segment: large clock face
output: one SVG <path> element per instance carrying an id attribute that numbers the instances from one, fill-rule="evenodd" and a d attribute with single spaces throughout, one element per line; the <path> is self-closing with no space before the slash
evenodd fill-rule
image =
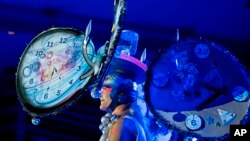
<path id="1" fill-rule="evenodd" d="M 91 76 L 90 76 L 82 80 L 79 77 L 91 69 L 90 68 L 84 59 L 83 56 L 82 44 L 84 36 L 82 33 L 74 29 L 66 28 L 53 28 L 41 33 L 37 36 L 29 43 L 22 56 L 18 67 L 17 74 L 17 79 L 16 79 L 18 95 L 22 103 L 25 108 L 29 112 L 34 115 L 47 114 L 51 113 L 60 108 L 73 99 L 81 90 L 85 88 Z M 90 60 L 94 61 L 95 53 L 94 46 L 92 42 L 90 41 L 87 47 L 87 53 Z"/>
<path id="2" fill-rule="evenodd" d="M 207 138 L 225 138 L 229 132 L 229 126 L 232 124 L 243 124 L 249 107 L 249 88 L 250 90 L 249 80 L 243 67 L 239 61 L 227 50 L 221 46 L 213 42 L 201 40 L 186 40 L 177 43 L 165 50 L 153 60 L 149 67 L 147 80 L 145 84 L 145 90 L 148 102 L 153 112 L 167 127 L 177 129 L 181 132 L 188 134 L 191 134 Z"/>

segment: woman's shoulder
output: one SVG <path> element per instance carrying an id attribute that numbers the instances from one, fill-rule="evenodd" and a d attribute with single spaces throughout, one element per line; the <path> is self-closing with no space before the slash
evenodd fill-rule
<path id="1" fill-rule="evenodd" d="M 134 130 L 136 129 L 136 125 L 139 124 L 135 117 L 128 115 L 121 117 L 117 119 L 114 125 L 114 126 L 118 126 L 123 128 L 127 128 L 129 130 Z"/>
<path id="2" fill-rule="evenodd" d="M 138 136 L 138 132 L 135 124 L 133 120 L 123 117 L 119 118 L 118 118 L 113 125 L 110 131 L 110 135 L 109 133 L 110 139 L 114 139 L 114 140 L 118 139 L 119 141 L 136 140 L 137 136 Z"/>

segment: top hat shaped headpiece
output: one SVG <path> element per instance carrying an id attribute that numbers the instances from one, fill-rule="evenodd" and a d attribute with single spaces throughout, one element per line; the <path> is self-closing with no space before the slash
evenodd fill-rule
<path id="1" fill-rule="evenodd" d="M 104 77 L 103 76 L 104 80 L 102 82 L 102 86 L 108 86 L 112 87 L 121 83 L 119 82 L 123 82 L 126 80 L 130 80 L 135 84 L 141 84 L 145 82 L 146 76 L 147 65 L 143 63 L 146 59 L 146 50 L 145 48 L 141 56 L 140 60 L 130 55 L 134 55 L 136 53 L 138 40 L 138 35 L 136 32 L 129 30 L 123 30 L 114 56 L 111 61 L 110 65 Z M 96 98 L 100 97 L 96 93 L 94 97 L 92 94 L 92 97 Z"/>
<path id="2" fill-rule="evenodd" d="M 104 78 L 109 76 L 110 75 L 117 75 L 122 77 L 126 79 L 129 79 L 138 84 L 140 84 L 144 82 L 146 77 L 146 73 L 147 67 L 143 62 L 145 61 L 146 57 L 146 51 L 145 49 L 140 60 L 130 55 L 135 55 L 135 54 L 137 50 L 138 39 L 139 37 L 137 33 L 133 31 L 129 30 L 123 30 L 116 50 L 115 55 L 111 61 L 110 65 L 105 77 Z M 110 82 L 106 79 L 104 79 L 103 84 Z"/>

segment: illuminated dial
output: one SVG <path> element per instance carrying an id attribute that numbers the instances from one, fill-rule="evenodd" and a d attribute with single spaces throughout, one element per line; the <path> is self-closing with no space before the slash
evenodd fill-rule
<path id="1" fill-rule="evenodd" d="M 90 68 L 86 62 L 83 57 L 82 45 L 84 34 L 74 29 L 66 28 L 53 28 L 41 33 L 32 40 L 25 50 L 22 56 L 18 67 L 17 74 L 17 89 L 21 102 L 26 109 L 31 113 L 36 115 L 42 113 L 49 113 L 55 110 L 60 107 L 74 98 L 77 93 L 86 86 L 91 76 L 88 77 L 80 81 L 80 76 L 88 71 Z M 93 61 L 95 56 L 94 44 L 90 41 L 87 47 L 87 53 L 89 58 Z"/>
<path id="2" fill-rule="evenodd" d="M 229 126 L 233 124 L 244 124 L 249 118 L 249 89 L 250 91 L 249 79 L 243 65 L 227 50 L 221 46 L 212 42 L 205 40 L 186 40 L 184 41 L 180 41 L 167 49 L 162 51 L 150 64 L 148 71 L 147 79 L 144 86 L 146 99 L 155 116 L 167 127 L 175 127 L 175 129 L 181 130 L 184 135 L 193 134 L 193 135 L 214 140 L 218 139 L 227 140 L 226 138 L 229 133 Z"/>

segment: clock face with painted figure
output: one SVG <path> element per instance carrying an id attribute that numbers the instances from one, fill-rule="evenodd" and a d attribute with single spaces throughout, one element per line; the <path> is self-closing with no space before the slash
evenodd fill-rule
<path id="1" fill-rule="evenodd" d="M 30 113 L 35 116 L 39 116 L 43 115 L 50 114 L 58 110 L 74 99 L 86 86 L 91 77 L 90 76 L 82 80 L 79 77 L 91 69 L 86 62 L 83 57 L 82 42 L 83 42 L 84 34 L 75 29 L 67 28 L 53 28 L 39 34 L 29 43 L 24 52 L 19 63 L 17 71 L 16 83 L 17 87 L 18 96 L 21 102 L 25 109 Z M 95 49 L 93 43 L 90 41 L 87 47 L 87 53 L 89 58 L 93 61 L 95 56 Z"/>
<path id="2" fill-rule="evenodd" d="M 154 58 L 149 66 L 147 78 L 145 85 L 145 93 L 151 109 L 158 119 L 167 127 L 177 129 L 177 132 L 182 133 L 187 136 L 198 136 L 203 138 L 224 140 L 228 137 L 229 131 L 229 126 L 232 124 L 242 124 L 246 122 L 249 108 L 249 92 L 250 88 L 249 79 L 243 66 L 227 49 L 213 42 L 205 40 L 183 40 L 160 52 L 158 56 Z"/>

